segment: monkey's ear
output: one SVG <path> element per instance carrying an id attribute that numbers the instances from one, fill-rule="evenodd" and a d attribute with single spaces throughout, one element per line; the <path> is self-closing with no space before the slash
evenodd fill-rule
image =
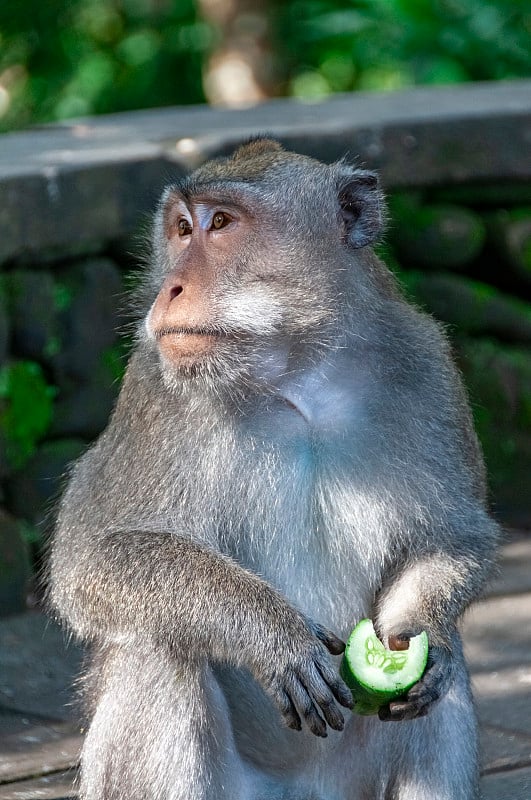
<path id="1" fill-rule="evenodd" d="M 360 248 L 370 244 L 377 240 L 384 224 L 384 204 L 376 173 L 342 165 L 338 183 L 338 198 L 341 218 L 344 224 L 345 238 L 348 244 L 354 248 Z"/>

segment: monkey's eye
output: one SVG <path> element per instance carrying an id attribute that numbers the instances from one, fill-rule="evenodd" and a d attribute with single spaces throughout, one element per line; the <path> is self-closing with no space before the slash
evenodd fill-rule
<path id="1" fill-rule="evenodd" d="M 218 230 L 224 227 L 229 224 L 233 220 L 230 216 L 224 212 L 216 212 L 213 217 L 210 230 Z"/>
<path id="2" fill-rule="evenodd" d="M 190 235 L 192 232 L 192 227 L 186 218 L 181 218 L 178 223 L 177 227 L 178 231 L 178 234 L 180 237 Z"/>

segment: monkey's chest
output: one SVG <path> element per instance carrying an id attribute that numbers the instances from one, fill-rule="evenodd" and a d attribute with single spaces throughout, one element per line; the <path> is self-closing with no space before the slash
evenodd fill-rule
<path id="1" fill-rule="evenodd" d="M 356 471 L 349 450 L 347 432 L 341 429 L 330 429 L 325 436 L 317 436 L 300 413 L 287 404 L 275 414 L 274 421 L 264 413 L 262 420 L 263 436 L 256 435 L 260 429 L 255 423 L 254 436 L 240 440 L 237 469 L 229 468 L 225 471 L 225 495 L 232 499 L 225 505 L 226 515 L 222 522 L 221 548 L 245 566 L 268 580 L 302 610 L 336 630 L 348 633 L 354 620 L 367 611 L 373 598 L 372 589 L 381 559 L 374 545 L 368 547 L 356 485 Z"/>

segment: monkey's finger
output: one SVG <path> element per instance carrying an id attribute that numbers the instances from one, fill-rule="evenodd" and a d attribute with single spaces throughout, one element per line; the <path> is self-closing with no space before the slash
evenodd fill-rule
<path id="1" fill-rule="evenodd" d="M 433 685 L 428 682 L 424 684 L 420 683 L 414 686 L 408 693 L 408 701 L 411 702 L 422 705 L 427 705 L 435 702 L 441 698 L 441 692 L 437 685 Z"/>
<path id="2" fill-rule="evenodd" d="M 336 700 L 345 708 L 352 709 L 354 705 L 352 694 L 350 690 L 331 665 L 327 662 L 317 662 L 317 667 Z"/>
<path id="3" fill-rule="evenodd" d="M 316 707 L 307 691 L 298 679 L 294 679 L 290 688 L 289 693 L 292 701 L 297 711 L 301 714 L 312 733 L 319 737 L 323 738 L 327 738 L 327 727 L 325 722 L 319 714 Z"/>
<path id="4" fill-rule="evenodd" d="M 429 706 L 425 705 L 419 705 L 405 701 L 395 701 L 386 706 L 380 708 L 378 712 L 379 719 L 383 721 L 406 721 L 415 719 L 424 716 L 428 713 Z"/>
<path id="5" fill-rule="evenodd" d="M 339 655 L 344 652 L 346 644 L 329 630 L 318 624 L 315 623 L 311 626 L 315 635 L 326 647 L 331 654 L 335 655 Z"/>
<path id="6" fill-rule="evenodd" d="M 344 718 L 337 706 L 335 699 L 328 685 L 315 664 L 311 669 L 307 676 L 303 676 L 299 675 L 299 679 L 306 689 L 308 693 L 313 700 L 320 708 L 328 725 L 335 730 L 341 731 L 344 727 Z"/>
<path id="7" fill-rule="evenodd" d="M 439 670 L 432 668 L 432 672 L 426 673 L 423 679 L 413 686 L 409 691 L 405 699 L 391 702 L 388 707 L 381 709 L 380 719 L 391 720 L 401 720 L 414 719 L 427 714 L 430 708 L 442 696 L 441 686 L 439 682 Z"/>
<path id="8" fill-rule="evenodd" d="M 337 731 L 343 731 L 345 723 L 344 718 L 338 708 L 332 695 L 330 695 L 326 700 L 324 699 L 317 700 L 318 704 L 329 727 Z"/>
<path id="9" fill-rule="evenodd" d="M 281 714 L 287 726 L 294 730 L 300 731 L 302 728 L 301 720 L 289 695 L 284 690 L 280 690 L 274 695 Z"/>
<path id="10" fill-rule="evenodd" d="M 378 709 L 378 716 L 381 721 L 402 721 L 403 716 L 397 712 L 393 713 L 389 705 L 385 705 Z"/>
<path id="11" fill-rule="evenodd" d="M 412 702 L 418 705 L 428 705 L 434 703 L 444 695 L 451 685 L 453 672 L 451 657 L 449 653 L 441 648 L 431 648 L 428 660 L 428 668 L 419 682 L 414 685 L 409 691 L 407 697 L 408 701 Z"/>

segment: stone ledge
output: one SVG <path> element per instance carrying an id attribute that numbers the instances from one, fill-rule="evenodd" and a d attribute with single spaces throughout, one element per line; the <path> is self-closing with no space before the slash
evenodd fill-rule
<path id="1" fill-rule="evenodd" d="M 29 779 L 35 776 L 37 770 L 40 775 L 51 774 L 69 769 L 78 763 L 83 740 L 79 727 L 73 723 L 49 723 L 36 726 L 4 736 L 2 740 L 2 754 L 0 760 L 0 784 L 9 783 Z"/>
<path id="2" fill-rule="evenodd" d="M 78 794 L 74 787 L 76 775 L 73 771 L 67 771 L 4 785 L 0 785 L 0 800 L 76 800 Z"/>
<path id="3" fill-rule="evenodd" d="M 524 768 L 509 772 L 503 772 L 489 776 L 483 779 L 482 786 L 484 800 L 528 800 L 531 795 L 531 768 Z"/>
<path id="4" fill-rule="evenodd" d="M 311 104 L 288 100 L 274 100 L 251 109 L 228 111 L 196 106 L 124 113 L 73 121 L 0 137 L 0 262 L 30 255 L 44 249 L 67 249 L 80 239 L 110 241 L 131 233 L 142 213 L 153 207 L 162 186 L 184 170 L 214 154 L 227 152 L 238 142 L 254 134 L 267 132 L 280 138 L 289 148 L 330 161 L 347 154 L 380 171 L 386 188 L 448 185 L 465 182 L 522 181 L 531 179 L 531 80 L 413 89 L 392 94 L 364 93 L 335 96 L 324 102 Z"/>
<path id="5" fill-rule="evenodd" d="M 94 241 L 109 242 L 130 234 L 138 225 L 143 215 L 153 209 L 162 186 L 177 173 L 176 169 L 171 170 L 163 159 L 157 158 L 142 160 L 118 160 L 107 163 L 103 156 L 91 166 L 51 165 L 38 173 L 0 178 L 0 264 L 12 258 L 29 258 L 39 256 L 38 261 L 42 261 L 42 250 L 48 258 L 51 251 L 70 253 L 92 252 Z"/>

